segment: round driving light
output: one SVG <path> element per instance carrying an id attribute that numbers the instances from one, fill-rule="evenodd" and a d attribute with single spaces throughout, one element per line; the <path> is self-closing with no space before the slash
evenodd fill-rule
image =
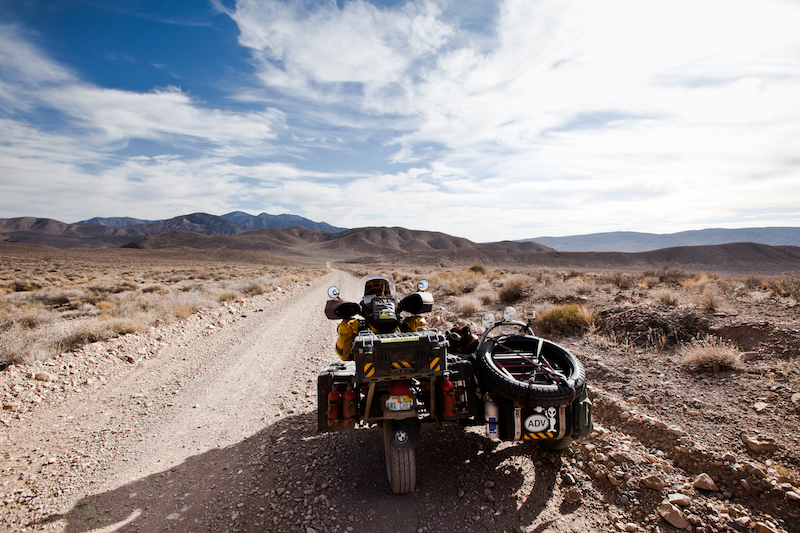
<path id="1" fill-rule="evenodd" d="M 509 306 L 510 307 L 507 307 L 503 310 L 503 314 L 504 320 L 509 321 L 513 320 L 516 316 L 516 312 L 514 308 Z"/>
<path id="2" fill-rule="evenodd" d="M 486 328 L 489 328 L 495 325 L 495 320 L 492 314 L 486 314 L 482 316 L 481 321 L 482 325 Z"/>

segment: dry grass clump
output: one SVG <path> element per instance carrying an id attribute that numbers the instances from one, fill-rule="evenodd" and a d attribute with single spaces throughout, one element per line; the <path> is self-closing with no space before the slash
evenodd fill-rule
<path id="1" fill-rule="evenodd" d="M 522 298 L 523 296 L 527 296 L 528 292 L 531 287 L 531 280 L 527 276 L 521 275 L 516 275 L 504 281 L 499 292 L 499 297 L 501 302 L 507 304 L 511 304 Z"/>
<path id="2" fill-rule="evenodd" d="M 762 288 L 770 292 L 770 296 L 785 298 L 793 298 L 796 300 L 800 300 L 800 277 L 790 277 L 792 278 L 783 279 L 769 280 L 762 282 Z"/>
<path id="3" fill-rule="evenodd" d="M 612 272 L 610 273 L 605 273 L 599 276 L 599 281 L 612 285 L 623 290 L 630 289 L 636 286 L 636 278 L 631 274 L 619 272 Z"/>
<path id="4" fill-rule="evenodd" d="M 728 369 L 736 370 L 739 365 L 739 348 L 731 341 L 727 341 L 711 336 L 702 338 L 697 338 L 684 345 L 677 351 L 681 359 L 681 363 L 693 371 L 706 371 L 715 372 Z"/>
<path id="5" fill-rule="evenodd" d="M 551 330 L 555 329 L 568 336 L 573 335 L 584 335 L 592 326 L 596 316 L 596 312 L 593 308 L 576 304 L 556 305 L 538 316 L 537 321 L 543 328 Z"/>
<path id="6" fill-rule="evenodd" d="M 486 277 L 482 273 L 469 269 L 438 272 L 432 273 L 429 282 L 445 295 L 454 295 L 456 296 L 473 292 L 477 287 L 486 281 Z"/>
<path id="7" fill-rule="evenodd" d="M 677 306 L 680 300 L 679 293 L 671 289 L 663 288 L 652 292 L 651 297 L 656 301 L 668 307 L 673 307 Z"/>
<path id="8" fill-rule="evenodd" d="M 669 269 L 665 266 L 663 269 L 655 271 L 646 271 L 642 273 L 643 278 L 647 279 L 652 278 L 658 279 L 659 283 L 662 284 L 673 287 L 680 287 L 689 276 L 689 275 L 677 269 Z M 652 289 L 655 285 L 647 287 Z"/>
<path id="9" fill-rule="evenodd" d="M 476 294 L 468 294 L 458 298 L 456 302 L 456 306 L 458 314 L 464 317 L 472 316 L 478 314 L 482 308 L 482 301 Z"/>

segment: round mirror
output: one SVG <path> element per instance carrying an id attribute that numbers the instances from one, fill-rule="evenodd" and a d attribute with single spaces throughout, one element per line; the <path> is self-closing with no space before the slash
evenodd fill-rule
<path id="1" fill-rule="evenodd" d="M 481 321 L 482 325 L 487 329 L 495 325 L 495 320 L 492 314 L 487 313 L 482 316 Z"/>
<path id="2" fill-rule="evenodd" d="M 512 307 L 508 306 L 510 307 L 506 307 L 503 311 L 503 316 L 504 320 L 509 321 L 513 320 L 516 316 L 516 310 Z"/>
<path id="3" fill-rule="evenodd" d="M 418 291 L 426 291 L 429 287 L 429 283 L 427 280 L 423 279 L 419 281 L 417 285 Z"/>
<path id="4" fill-rule="evenodd" d="M 331 286 L 328 290 L 328 296 L 331 298 L 338 298 L 340 293 L 338 288 L 334 286 Z"/>

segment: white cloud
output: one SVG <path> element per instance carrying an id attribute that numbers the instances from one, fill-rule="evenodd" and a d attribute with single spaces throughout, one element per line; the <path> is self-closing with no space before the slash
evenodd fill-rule
<path id="1" fill-rule="evenodd" d="M 800 225 L 800 101 L 800 4 L 778 0 L 741 0 L 658 3 L 631 0 L 503 1 L 485 17 L 464 22 L 461 16 L 484 2 L 418 0 L 387 8 L 361 0 L 324 3 L 241 0 L 228 13 L 240 28 L 239 43 L 251 51 L 256 72 L 250 88 L 229 87 L 236 110 L 197 98 L 190 89 L 173 87 L 137 92 L 93 86 L 45 56 L 15 31 L 0 32 L 0 109 L 6 110 L 0 134 L 0 168 L 4 189 L 14 193 L 0 204 L 6 211 L 44 205 L 36 191 L 52 189 L 76 207 L 69 212 L 82 219 L 96 205 L 80 196 L 101 192 L 108 207 L 132 216 L 156 218 L 198 210 L 219 213 L 258 203 L 265 210 L 285 210 L 340 226 L 391 225 L 443 231 L 481 241 L 628 229 L 665 232 L 710 226 Z M 121 157 L 118 150 L 133 138 L 159 143 L 170 156 Z M 27 119 L 42 109 L 56 114 L 60 121 L 42 128 Z M 129 213 L 132 204 L 150 211 Z"/>

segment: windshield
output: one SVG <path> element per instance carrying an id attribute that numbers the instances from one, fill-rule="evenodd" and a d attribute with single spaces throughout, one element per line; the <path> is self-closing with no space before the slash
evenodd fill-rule
<path id="1" fill-rule="evenodd" d="M 393 277 L 387 274 L 377 273 L 371 273 L 361 278 L 359 285 L 359 295 L 365 295 L 368 282 L 373 281 L 377 281 L 384 280 L 388 285 L 388 293 L 391 297 L 395 297 L 395 287 Z"/>

